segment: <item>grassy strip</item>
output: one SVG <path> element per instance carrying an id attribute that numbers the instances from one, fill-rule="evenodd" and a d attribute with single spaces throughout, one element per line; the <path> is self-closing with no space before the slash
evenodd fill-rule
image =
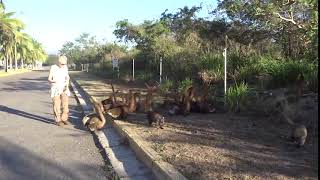
<path id="1" fill-rule="evenodd" d="M 7 72 L 0 72 L 0 77 L 3 77 L 13 75 L 27 72 L 31 72 L 33 70 L 25 69 L 19 69 L 17 70 L 11 70 Z"/>

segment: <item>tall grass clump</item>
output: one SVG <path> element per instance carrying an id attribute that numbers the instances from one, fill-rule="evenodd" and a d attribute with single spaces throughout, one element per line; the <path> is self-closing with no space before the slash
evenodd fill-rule
<path id="1" fill-rule="evenodd" d="M 318 65 L 316 64 L 309 64 L 309 66 L 308 71 L 304 72 L 304 79 L 306 83 L 307 89 L 308 90 L 315 92 L 318 92 Z"/>
<path id="2" fill-rule="evenodd" d="M 136 73 L 136 79 L 137 79 L 147 82 L 154 79 L 154 74 L 152 72 L 146 71 L 139 71 L 137 72 Z"/>
<path id="3" fill-rule="evenodd" d="M 226 98 L 227 107 L 228 107 L 230 111 L 235 112 L 239 112 L 245 110 L 248 102 L 249 89 L 247 84 L 243 82 L 239 83 L 241 84 L 235 84 L 228 88 L 225 99 Z"/>
<path id="4" fill-rule="evenodd" d="M 258 66 L 260 66 L 261 71 L 271 76 L 272 80 L 271 87 L 268 88 L 278 88 L 293 85 L 297 82 L 298 75 L 301 73 L 308 79 L 313 82 L 309 84 L 314 84 L 317 77 L 314 72 L 315 70 L 315 65 L 313 64 L 308 63 L 304 63 L 297 61 L 290 60 L 284 61 L 262 58 L 259 62 Z M 315 85 L 310 85 L 313 86 Z"/>
<path id="5" fill-rule="evenodd" d="M 160 85 L 160 89 L 159 87 L 161 93 L 164 94 L 168 93 L 173 87 L 173 81 L 169 79 L 164 80 Z"/>
<path id="6" fill-rule="evenodd" d="M 184 93 L 187 87 L 190 87 L 193 83 L 192 79 L 190 78 L 185 78 L 185 79 L 178 83 L 178 92 L 180 93 Z"/>

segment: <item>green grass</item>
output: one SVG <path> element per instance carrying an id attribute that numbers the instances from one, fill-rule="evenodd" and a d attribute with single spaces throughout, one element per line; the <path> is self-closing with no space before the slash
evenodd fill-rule
<path id="1" fill-rule="evenodd" d="M 13 75 L 27 72 L 31 72 L 31 70 L 27 69 L 19 69 L 17 70 L 10 70 L 7 72 L 3 72 L 5 71 L 1 72 L 3 71 L 0 72 L 0 77 L 3 77 Z"/>
<path id="2" fill-rule="evenodd" d="M 237 84 L 236 84 L 228 88 L 226 95 L 226 99 L 227 105 L 230 111 L 234 112 L 238 112 L 242 111 L 246 109 L 247 102 L 248 100 L 249 90 L 248 85 L 242 82 L 243 83 Z"/>

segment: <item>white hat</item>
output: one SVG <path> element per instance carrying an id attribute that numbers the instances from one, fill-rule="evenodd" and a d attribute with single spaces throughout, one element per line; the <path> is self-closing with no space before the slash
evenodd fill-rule
<path id="1" fill-rule="evenodd" d="M 67 57 L 63 55 L 58 57 L 60 58 L 58 60 L 60 64 L 67 64 Z"/>

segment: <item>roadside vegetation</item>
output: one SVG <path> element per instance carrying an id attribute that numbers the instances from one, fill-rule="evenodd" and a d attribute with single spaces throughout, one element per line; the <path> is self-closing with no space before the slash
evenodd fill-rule
<path id="1" fill-rule="evenodd" d="M 159 81 L 159 66 L 160 58 L 163 58 L 163 72 L 162 79 L 171 81 L 173 85 L 168 90 L 179 91 L 179 84 L 186 79 L 197 82 L 197 74 L 205 71 L 211 81 L 210 85 L 215 86 L 218 91 L 223 92 L 224 64 L 223 50 L 227 47 L 227 73 L 229 94 L 241 89 L 236 86 L 241 85 L 249 86 L 244 91 L 290 87 L 295 85 L 299 74 L 303 74 L 307 91 L 317 92 L 318 88 L 318 2 L 305 0 L 283 2 L 277 1 L 268 1 L 263 3 L 259 1 L 238 1 L 229 0 L 219 2 L 217 8 L 208 14 L 208 18 L 198 17 L 197 14 L 203 6 L 183 7 L 172 13 L 168 10 L 164 11 L 159 19 L 153 20 L 146 20 L 140 24 L 133 24 L 125 19 L 117 22 L 114 32 L 120 43 L 98 43 L 95 37 L 85 32 L 72 42 L 66 42 L 60 52 L 67 55 L 70 60 L 77 65 L 78 70 L 87 67 L 90 71 L 105 77 L 118 77 L 117 72 L 112 70 L 112 57 L 120 60 L 120 78 L 127 79 L 132 79 L 132 59 L 135 59 L 135 80 L 149 81 L 154 80 Z M 128 48 L 122 44 L 130 44 L 133 48 Z"/>

